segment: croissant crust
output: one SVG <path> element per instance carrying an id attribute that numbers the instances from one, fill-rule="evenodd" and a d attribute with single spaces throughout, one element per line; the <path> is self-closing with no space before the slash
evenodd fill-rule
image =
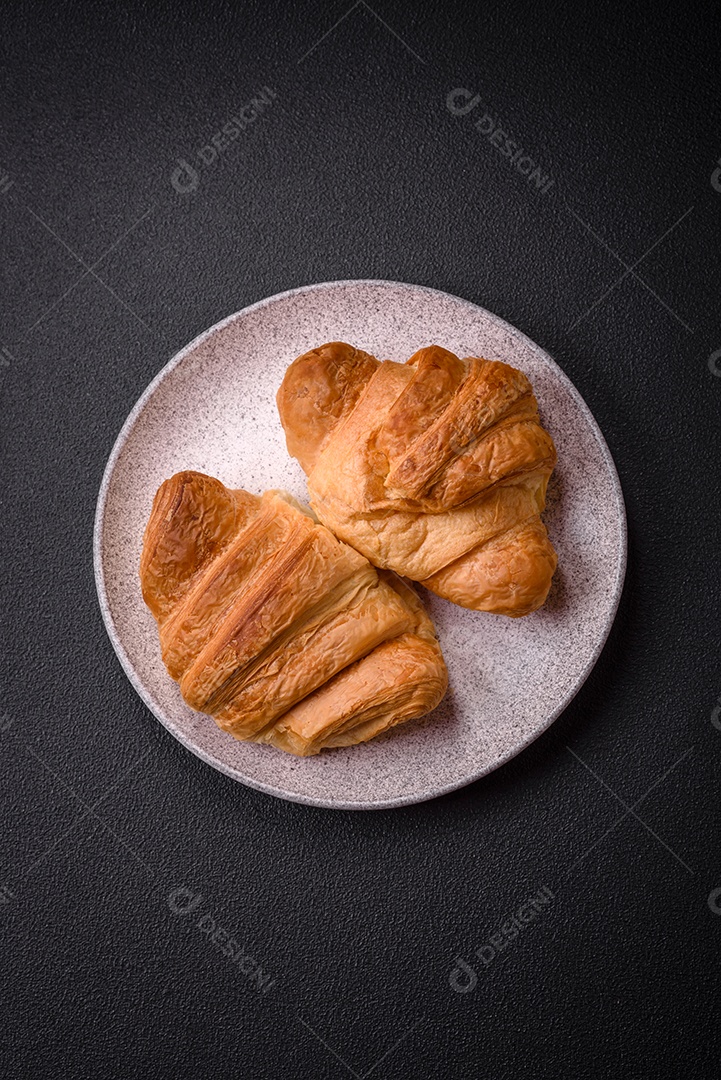
<path id="1" fill-rule="evenodd" d="M 144 538 L 140 569 L 143 598 L 158 623 L 163 660 L 190 707 L 211 714 L 219 726 L 237 738 L 272 744 L 301 757 L 317 753 L 325 747 L 354 745 L 433 709 L 446 691 L 447 673 L 433 625 L 412 589 L 392 574 L 377 571 L 362 555 L 337 539 L 285 493 L 269 491 L 260 497 L 226 488 L 219 481 L 196 472 L 182 472 L 163 482 L 156 495 Z"/>
<path id="2" fill-rule="evenodd" d="M 297 358 L 288 368 L 276 399 L 289 450 L 307 473 L 310 502 L 319 519 L 339 537 L 376 564 L 422 583 L 437 594 L 465 607 L 519 617 L 541 607 L 547 596 L 558 559 L 541 520 L 548 480 L 557 459 L 551 435 L 540 424 L 536 399 L 527 376 L 505 363 L 478 358 L 461 359 L 439 345 L 420 349 L 404 364 L 378 360 L 346 343 L 332 342 Z"/>

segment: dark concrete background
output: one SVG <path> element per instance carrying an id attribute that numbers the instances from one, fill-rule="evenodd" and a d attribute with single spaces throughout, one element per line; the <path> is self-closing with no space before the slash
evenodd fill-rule
<path id="1" fill-rule="evenodd" d="M 721 404 L 719 26 L 682 7 L 535 4 L 294 6 L 277 2 L 244 6 L 176 3 L 146 7 L 13 4 L 0 15 L 0 193 L 2 520 L 2 806 L 0 1075 L 11 1077 L 549 1077 L 720 1077 L 718 969 L 721 938 L 719 580 L 719 420 Z M 214 321 L 254 301 L 296 285 L 349 277 L 378 277 L 426 284 L 478 302 L 509 320 L 550 351 L 586 397 L 615 455 L 628 506 L 631 557 L 625 591 L 610 641 L 586 686 L 547 734 L 508 766 L 456 795 L 396 812 L 336 813 L 284 803 L 237 785 L 192 757 L 154 720 L 132 691 L 105 635 L 93 587 L 91 537 L 95 502 L 106 459 L 124 419 L 145 386 L 176 350 Z M 278 95 L 209 165 L 197 152 L 265 86 Z M 553 182 L 542 192 L 474 124 L 486 112 Z M 519 932 L 512 920 L 544 886 L 554 895 Z M 481 96 L 475 111 L 456 116 L 445 102 L 455 87 Z M 182 194 L 170 182 L 180 160 L 195 166 L 199 184 Z M 257 964 L 273 981 L 261 992 Z"/>

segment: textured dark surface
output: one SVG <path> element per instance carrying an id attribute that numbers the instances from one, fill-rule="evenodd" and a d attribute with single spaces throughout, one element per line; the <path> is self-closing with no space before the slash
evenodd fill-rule
<path id="1" fill-rule="evenodd" d="M 1 982 L 0 1075 L 11 1077 L 637 1077 L 720 1076 L 718 955 L 721 943 L 719 591 L 720 255 L 718 27 L 680 7 L 672 14 L 594 6 L 371 7 L 357 5 L 158 6 L 154 13 L 28 4 L 3 10 L 0 211 L 3 590 Z M 94 505 L 105 462 L 124 418 L 149 380 L 181 345 L 222 316 L 290 286 L 348 277 L 407 279 L 467 297 L 504 316 L 551 352 L 591 405 L 616 459 L 627 502 L 630 536 L 628 581 L 611 639 L 585 688 L 551 730 L 505 769 L 453 796 L 399 811 L 350 815 L 286 804 L 236 785 L 183 751 L 137 700 L 112 651 L 97 608 L 90 555 Z M 487 112 L 554 182 L 541 192 L 473 125 Z M 278 97 L 207 166 L 196 154 L 265 85 Z M 275 980 L 265 994 L 210 934 L 211 919 Z M 488 943 L 545 886 L 554 896 L 519 933 L 512 923 L 491 961 Z M 481 102 L 465 116 L 451 113 L 445 99 L 454 87 L 480 94 Z M 199 186 L 182 194 L 170 182 L 180 159 L 195 165 Z M 192 912 L 180 912 L 181 886 L 202 897 Z M 475 967 L 477 983 L 456 974 L 456 957 Z"/>

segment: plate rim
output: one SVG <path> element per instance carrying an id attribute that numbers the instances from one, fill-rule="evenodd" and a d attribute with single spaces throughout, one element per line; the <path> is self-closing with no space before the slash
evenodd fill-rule
<path id="1" fill-rule="evenodd" d="M 171 357 L 149 382 L 126 418 L 115 440 L 104 470 L 97 498 L 93 530 L 93 558 L 95 587 L 106 633 L 128 679 L 151 713 L 178 742 L 211 767 L 243 785 L 287 801 L 334 810 L 383 810 L 422 803 L 459 790 L 501 768 L 539 738 L 567 708 L 584 685 L 599 658 L 613 627 L 623 591 L 628 559 L 628 531 L 626 507 L 618 471 L 604 435 L 590 408 L 570 378 L 546 350 L 506 320 L 472 301 L 429 286 L 386 279 L 341 279 L 296 287 L 266 297 L 230 314 L 200 333 Z M 102 539 L 108 493 L 117 461 L 146 404 L 160 385 L 187 356 L 208 338 L 243 317 L 294 295 L 340 288 L 351 288 L 360 286 L 405 288 L 449 299 L 481 312 L 501 329 L 519 337 L 531 350 L 542 354 L 579 408 L 600 447 L 616 500 L 621 546 L 616 576 L 613 584 L 614 596 L 605 627 L 576 683 L 541 725 L 490 764 L 457 780 L 425 792 L 379 800 L 375 802 L 331 800 L 292 793 L 246 776 L 214 758 L 171 725 L 158 711 L 130 659 L 120 638 L 111 612 L 105 580 Z"/>

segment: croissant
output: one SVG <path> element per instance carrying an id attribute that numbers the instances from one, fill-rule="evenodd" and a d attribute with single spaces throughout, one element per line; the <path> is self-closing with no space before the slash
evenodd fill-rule
<path id="1" fill-rule="evenodd" d="M 461 606 L 518 617 L 535 610 L 545 602 L 558 559 L 541 520 L 548 480 L 557 460 L 553 440 L 540 424 L 536 399 L 527 376 L 505 363 L 477 358 L 462 359 L 438 345 L 420 349 L 405 364 L 383 361 L 345 343 L 335 341 L 301 355 L 289 366 L 276 398 L 289 452 L 307 473 L 310 502 L 321 522 L 377 566 L 394 570 Z"/>
<path id="2" fill-rule="evenodd" d="M 211 714 L 219 727 L 239 739 L 271 744 L 298 756 L 316 755 L 321 749 L 360 743 L 399 723 L 426 714 L 438 704 L 447 687 L 447 671 L 431 620 L 411 588 L 390 573 L 379 573 L 362 555 L 343 543 L 286 494 L 272 490 L 259 497 L 242 490 L 230 490 L 214 478 L 189 470 L 164 481 L 156 495 L 143 540 L 140 575 L 143 598 L 158 624 L 163 661 L 191 708 Z"/>

